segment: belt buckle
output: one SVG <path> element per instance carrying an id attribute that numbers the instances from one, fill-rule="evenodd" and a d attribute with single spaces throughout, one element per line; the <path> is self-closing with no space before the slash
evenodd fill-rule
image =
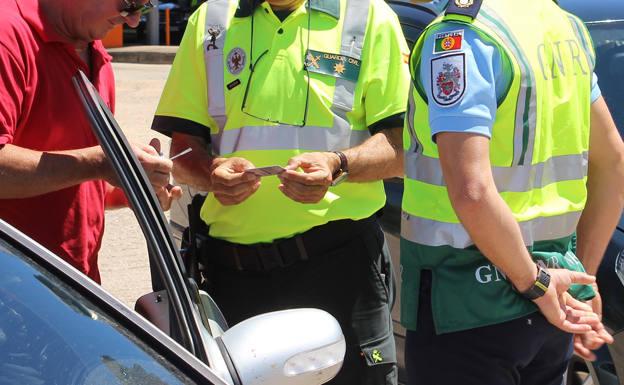
<path id="1" fill-rule="evenodd" d="M 259 264 L 263 269 L 265 271 L 269 271 L 273 270 L 277 268 L 282 268 L 286 266 L 285 262 L 276 242 L 260 244 L 259 243 L 256 247 L 259 259 Z"/>

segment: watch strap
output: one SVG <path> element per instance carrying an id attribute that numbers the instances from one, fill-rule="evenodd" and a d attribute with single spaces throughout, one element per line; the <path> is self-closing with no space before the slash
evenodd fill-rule
<path id="1" fill-rule="evenodd" d="M 348 175 L 348 163 L 346 155 L 340 151 L 331 151 L 338 156 L 340 160 L 340 164 L 338 169 L 332 174 L 332 179 L 331 186 L 335 186 L 339 184 L 345 180 Z"/>
<path id="2" fill-rule="evenodd" d="M 551 279 L 550 275 L 547 270 L 538 265 L 538 271 L 536 279 L 532 286 L 528 289 L 520 293 L 523 297 L 530 300 L 534 300 L 543 296 L 547 292 Z"/>
<path id="3" fill-rule="evenodd" d="M 331 151 L 339 157 L 340 161 L 339 169 L 334 172 L 332 176 L 333 180 L 334 179 L 338 176 L 343 173 L 348 173 L 348 163 L 346 155 L 343 152 L 339 151 Z"/>

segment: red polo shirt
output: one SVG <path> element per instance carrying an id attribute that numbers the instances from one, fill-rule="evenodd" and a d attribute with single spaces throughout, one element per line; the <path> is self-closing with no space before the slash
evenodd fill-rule
<path id="1" fill-rule="evenodd" d="M 77 55 L 73 46 L 64 42 L 45 19 L 37 0 L 0 0 L 2 19 L 0 26 L 0 145 L 8 144 L 40 151 L 54 151 L 84 148 L 98 144 L 70 79 L 80 69 L 86 73 L 111 109 L 114 104 L 114 81 L 110 58 L 99 41 L 92 44 L 92 56 L 91 71 Z M 100 247 L 104 229 L 104 211 L 105 183 L 101 181 L 91 181 L 69 188 L 32 198 L 0 200 L 0 217 L 13 225 L 85 273 L 99 283 L 97 254 Z"/>

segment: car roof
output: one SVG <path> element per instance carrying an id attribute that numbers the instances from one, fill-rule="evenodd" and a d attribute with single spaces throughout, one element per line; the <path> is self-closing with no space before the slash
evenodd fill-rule
<path id="1" fill-rule="evenodd" d="M 564 9 L 576 15 L 586 22 L 592 22 L 614 20 L 624 20 L 624 2 L 621 0 L 559 0 L 558 3 Z"/>

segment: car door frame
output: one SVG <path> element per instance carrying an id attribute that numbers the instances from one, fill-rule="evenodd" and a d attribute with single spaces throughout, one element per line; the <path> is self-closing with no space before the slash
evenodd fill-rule
<path id="1" fill-rule="evenodd" d="M 201 301 L 197 289 L 186 278 L 185 268 L 180 254 L 174 242 L 163 212 L 144 171 L 118 124 L 95 88 L 83 72 L 79 71 L 73 78 L 74 86 L 82 102 L 93 130 L 110 162 L 126 195 L 129 205 L 133 211 L 145 236 L 150 256 L 151 267 L 155 269 L 168 295 L 172 312 L 177 322 L 171 322 L 173 332 L 171 336 L 191 353 L 205 363 L 210 364 L 203 338 L 203 325 L 200 314 Z"/>

